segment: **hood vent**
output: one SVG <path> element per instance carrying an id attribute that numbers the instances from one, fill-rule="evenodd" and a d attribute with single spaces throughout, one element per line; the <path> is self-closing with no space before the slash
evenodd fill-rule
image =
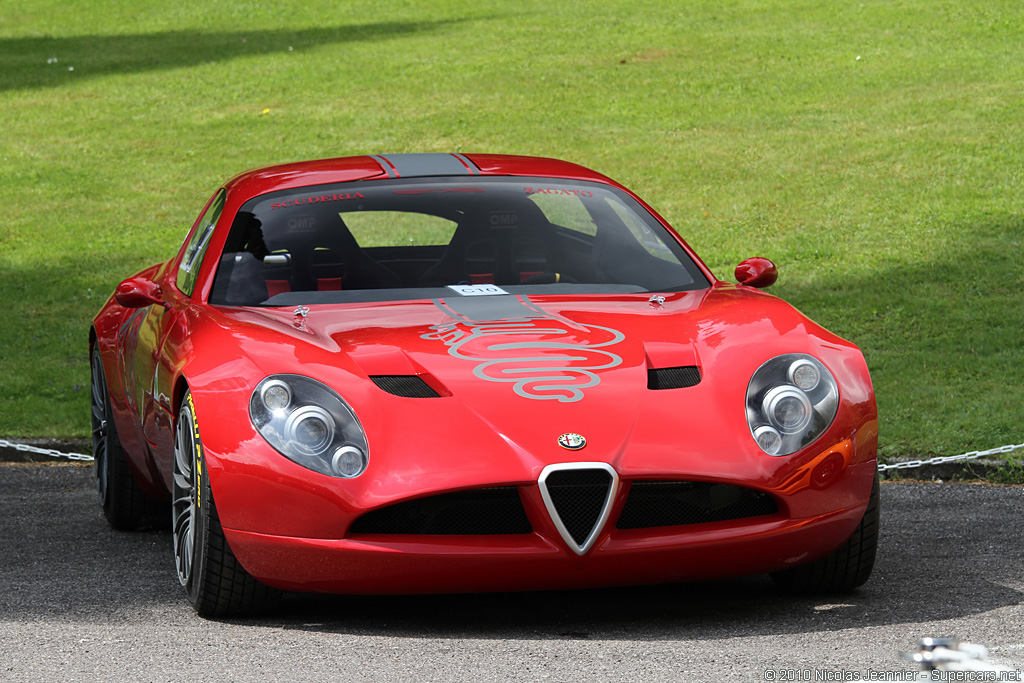
<path id="1" fill-rule="evenodd" d="M 700 383 L 701 377 L 699 368 L 695 366 L 681 366 L 668 368 L 648 369 L 648 389 L 655 390 L 673 389 L 691 387 Z"/>
<path id="2" fill-rule="evenodd" d="M 434 398 L 442 396 L 430 386 L 419 375 L 370 375 L 369 377 L 377 387 L 388 393 L 401 397 L 412 398 Z"/>
<path id="3" fill-rule="evenodd" d="M 612 467 L 604 463 L 565 463 L 546 466 L 540 476 L 538 482 L 547 511 L 566 544 L 578 555 L 583 555 L 590 550 L 608 520 L 618 486 L 618 475 Z"/>

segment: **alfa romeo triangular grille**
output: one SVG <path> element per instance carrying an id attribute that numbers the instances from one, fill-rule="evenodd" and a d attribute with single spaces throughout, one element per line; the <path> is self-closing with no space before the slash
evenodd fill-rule
<path id="1" fill-rule="evenodd" d="M 618 475 L 612 467 L 604 463 L 565 463 L 546 466 L 539 479 L 541 493 L 549 514 L 563 539 L 572 550 L 580 555 L 586 554 L 593 545 L 608 519 L 618 485 Z"/>

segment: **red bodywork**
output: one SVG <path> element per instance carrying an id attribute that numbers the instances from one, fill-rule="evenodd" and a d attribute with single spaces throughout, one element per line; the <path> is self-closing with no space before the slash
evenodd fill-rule
<path id="1" fill-rule="evenodd" d="M 558 588 L 694 580 L 781 570 L 825 556 L 846 541 L 864 515 L 876 470 L 877 412 L 867 368 L 858 348 L 823 329 L 780 300 L 753 288 L 718 281 L 680 239 L 712 284 L 703 290 L 664 294 L 660 303 L 645 294 L 529 296 L 529 305 L 599 336 L 601 328 L 622 331 L 614 351 L 622 360 L 576 403 L 526 400 L 503 385 L 479 380 L 474 364 L 453 356 L 445 344 L 427 337 L 432 327 L 458 323 L 431 300 L 309 306 L 308 316 L 299 320 L 292 307 L 219 307 L 206 304 L 218 258 L 204 259 L 191 298 L 174 285 L 181 255 L 138 274 L 142 286 L 123 287 L 122 301 L 142 308 L 125 308 L 112 296 L 94 320 L 93 338 L 101 353 L 117 429 L 138 482 L 150 496 L 170 497 L 175 419 L 186 388 L 192 391 L 213 493 L 228 543 L 247 572 L 268 585 L 293 590 L 362 593 L 442 592 Z M 368 470 L 354 479 L 333 478 L 304 468 L 280 455 L 256 430 L 249 417 L 249 400 L 257 383 L 272 374 L 310 375 L 334 389 L 358 414 L 370 448 Z M 745 419 L 745 393 L 752 374 L 767 360 L 784 353 L 812 354 L 830 370 L 839 386 L 838 416 L 822 436 L 792 455 L 772 458 L 757 446 Z M 351 535 L 350 524 L 365 512 L 414 498 L 491 486 L 517 486 L 533 533 L 495 536 Z M 778 513 L 731 521 L 640 529 L 618 529 L 615 523 L 635 480 L 721 482 L 768 493 L 778 505 Z M 608 463 L 621 479 L 610 517 L 590 550 L 580 556 L 563 542 L 542 501 L 537 479 L 546 465 L 575 461 Z M 226 204 L 207 251 L 218 255 L 233 216 L 247 199 L 280 189 L 388 177 L 378 159 L 364 156 L 281 166 L 243 174 L 226 183 Z M 484 175 L 568 178 L 620 186 L 604 176 L 566 162 L 537 158 L 466 155 Z M 396 396 L 378 389 L 368 375 L 419 375 L 441 390 L 441 398 L 426 400 Z M 699 366 L 702 382 L 685 390 L 651 391 L 646 384 L 649 367 Z M 573 453 L 556 442 L 567 431 L 586 435 L 586 448 Z"/>

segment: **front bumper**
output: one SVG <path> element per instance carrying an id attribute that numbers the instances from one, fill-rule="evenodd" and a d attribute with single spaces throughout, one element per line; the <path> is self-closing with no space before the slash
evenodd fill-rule
<path id="1" fill-rule="evenodd" d="M 794 518 L 784 502 L 778 513 L 728 521 L 639 529 L 618 529 L 615 522 L 623 506 L 619 500 L 593 546 L 583 556 L 573 552 L 560 535 L 543 506 L 536 486 L 522 486 L 521 494 L 534 531 L 524 534 L 467 536 L 363 534 L 339 538 L 301 538 L 225 528 L 228 544 L 247 571 L 264 583 L 281 589 L 314 592 L 382 594 L 444 593 L 558 589 L 695 581 L 776 571 L 806 563 L 832 552 L 849 538 L 863 517 L 876 463 L 872 461 L 847 468 L 838 487 L 864 490 L 862 502 L 810 516 Z"/>

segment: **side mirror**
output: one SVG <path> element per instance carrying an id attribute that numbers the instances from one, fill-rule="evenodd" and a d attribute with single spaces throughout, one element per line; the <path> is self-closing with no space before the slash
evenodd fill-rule
<path id="1" fill-rule="evenodd" d="M 754 257 L 742 261 L 736 268 L 734 274 L 738 284 L 759 288 L 767 288 L 777 280 L 778 270 L 774 263 L 768 259 L 761 257 Z"/>
<path id="2" fill-rule="evenodd" d="M 170 305 L 163 300 L 161 287 L 153 281 L 143 276 L 135 276 L 125 280 L 118 285 L 113 296 L 118 304 L 126 308 L 141 308 L 155 304 L 169 309 Z"/>

